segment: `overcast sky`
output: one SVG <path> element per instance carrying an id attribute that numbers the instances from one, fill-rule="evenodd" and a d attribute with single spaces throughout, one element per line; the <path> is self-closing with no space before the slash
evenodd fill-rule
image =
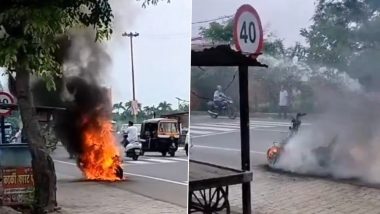
<path id="1" fill-rule="evenodd" d="M 135 80 L 136 99 L 144 105 L 156 105 L 163 100 L 172 103 L 173 107 L 177 107 L 177 101 L 174 97 L 178 97 L 189 101 L 190 73 L 191 33 L 191 1 L 174 0 L 170 3 L 162 2 L 155 6 L 149 6 L 145 9 L 141 7 L 141 1 L 131 0 L 111 0 L 115 16 L 115 24 L 113 37 L 109 45 L 108 49 L 113 61 L 112 75 L 111 82 L 114 102 L 132 100 L 132 87 L 130 45 L 129 37 L 122 37 L 121 34 L 126 31 L 138 32 L 140 36 L 134 38 L 133 42 L 134 56 Z"/>
<path id="2" fill-rule="evenodd" d="M 289 46 L 298 41 L 305 42 L 299 35 L 300 29 L 308 26 L 311 24 L 310 20 L 314 12 L 314 0 L 193 0 L 193 5 L 192 22 L 196 22 L 216 18 L 227 15 L 233 15 L 240 6 L 244 4 L 249 4 L 255 8 L 259 14 L 265 32 L 264 37 L 268 31 L 274 33 L 279 37 L 284 39 L 285 45 Z M 197 25 L 192 25 L 192 36 L 197 36 L 199 27 L 203 25 L 195 24 Z"/>

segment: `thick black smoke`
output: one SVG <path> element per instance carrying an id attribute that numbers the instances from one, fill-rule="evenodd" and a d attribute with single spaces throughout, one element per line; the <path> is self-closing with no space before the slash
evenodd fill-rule
<path id="1" fill-rule="evenodd" d="M 70 36 L 69 45 L 65 46 L 63 57 L 63 77 L 55 79 L 56 91 L 48 91 L 43 80 L 36 78 L 32 81 L 32 94 L 35 106 L 39 106 L 62 107 L 67 109 L 64 111 L 57 111 L 54 116 L 54 129 L 56 135 L 70 154 L 80 156 L 83 151 L 83 133 L 89 126 L 93 127 L 98 125 L 97 118 L 111 118 L 112 112 L 112 107 L 107 88 L 102 85 L 109 69 L 107 69 L 111 62 L 110 58 L 101 45 L 95 42 L 93 32 L 75 32 Z M 10 77 L 9 82 L 10 90 L 14 89 L 14 79 Z"/>
<path id="2" fill-rule="evenodd" d="M 78 155 L 82 155 L 83 132 L 91 126 L 98 126 L 98 118 L 108 118 L 111 113 L 111 103 L 109 102 L 107 90 L 95 84 L 86 82 L 85 80 L 79 77 L 72 77 L 66 81 L 65 86 L 69 93 L 73 95 L 73 101 L 67 102 L 65 106 L 67 110 L 59 113 L 56 117 L 55 126 L 56 135 L 62 142 L 70 154 Z"/>
<path id="3" fill-rule="evenodd" d="M 64 62 L 64 68 L 60 98 L 63 102 L 67 110 L 56 115 L 55 129 L 57 137 L 59 138 L 70 154 L 81 155 L 83 151 L 83 132 L 90 127 L 98 126 L 98 118 L 111 118 L 112 112 L 112 106 L 107 89 L 101 85 L 108 70 L 107 68 L 110 64 L 110 58 L 100 45 L 94 41 L 94 34 L 89 32 L 73 34 L 70 48 Z"/>

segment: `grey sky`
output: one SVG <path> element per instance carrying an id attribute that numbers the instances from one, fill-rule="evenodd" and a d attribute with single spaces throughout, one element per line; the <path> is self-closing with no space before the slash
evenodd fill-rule
<path id="1" fill-rule="evenodd" d="M 264 37 L 269 32 L 275 33 L 278 37 L 283 38 L 286 45 L 288 46 L 294 44 L 294 42 L 299 41 L 304 42 L 303 38 L 299 34 L 300 29 L 306 27 L 311 24 L 310 20 L 314 12 L 315 5 L 314 4 L 315 0 L 193 0 L 193 9 L 192 22 L 207 20 L 227 15 L 233 15 L 240 6 L 244 4 L 251 4 L 259 13 L 264 30 Z M 196 36 L 198 34 L 198 30 L 201 25 L 197 24 L 192 26 L 192 36 Z"/>
<path id="2" fill-rule="evenodd" d="M 137 32 L 141 35 L 133 40 L 134 56 L 136 99 L 144 105 L 155 105 L 164 100 L 173 104 L 173 108 L 177 106 L 177 102 L 175 96 L 189 101 L 190 80 L 191 26 L 191 1 L 175 0 L 170 3 L 162 2 L 155 6 L 149 6 L 146 8 L 141 8 L 141 1 L 131 0 L 126 1 L 115 0 L 111 1 L 115 15 L 115 31 L 112 39 L 108 45 L 108 49 L 113 61 L 113 65 L 111 78 L 113 97 L 113 102 L 132 100 L 132 88 L 129 38 L 121 36 L 122 32 L 127 31 Z"/>

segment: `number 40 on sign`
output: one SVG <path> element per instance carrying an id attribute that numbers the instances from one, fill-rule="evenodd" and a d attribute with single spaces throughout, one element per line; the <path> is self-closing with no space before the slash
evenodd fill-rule
<path id="1" fill-rule="evenodd" d="M 260 53 L 263 48 L 263 32 L 261 23 L 260 18 L 256 10 L 252 6 L 248 5 L 242 5 L 237 11 L 234 18 L 234 42 L 238 51 L 240 51 L 245 54 L 256 56 Z"/>

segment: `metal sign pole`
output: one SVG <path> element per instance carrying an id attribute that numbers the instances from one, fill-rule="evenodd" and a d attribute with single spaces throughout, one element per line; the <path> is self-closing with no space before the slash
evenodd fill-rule
<path id="1" fill-rule="evenodd" d="M 249 136 L 250 132 L 249 125 L 249 104 L 248 81 L 248 66 L 239 66 L 239 83 L 240 105 L 240 117 L 241 139 L 241 151 L 242 171 L 250 171 L 250 140 Z M 251 214 L 251 189 L 250 182 L 242 183 L 242 194 L 243 214 Z"/>
<path id="2" fill-rule="evenodd" d="M 5 132 L 5 117 L 3 116 L 1 116 L 1 136 L 2 144 L 5 144 L 6 143 Z"/>

